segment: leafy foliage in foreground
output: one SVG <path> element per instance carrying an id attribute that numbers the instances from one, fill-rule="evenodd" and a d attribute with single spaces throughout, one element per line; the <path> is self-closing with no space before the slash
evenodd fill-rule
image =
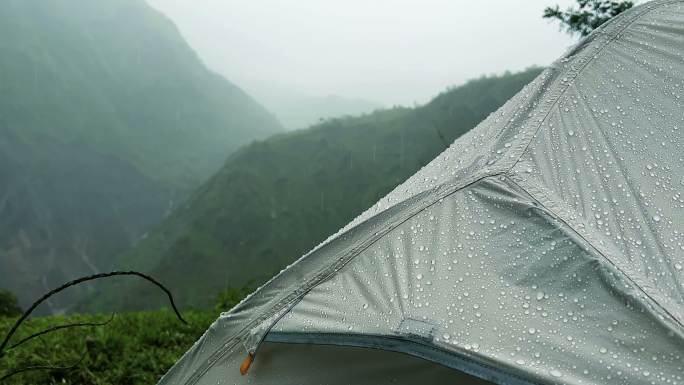
<path id="1" fill-rule="evenodd" d="M 547 7 L 544 11 L 543 18 L 554 19 L 559 20 L 562 28 L 566 29 L 571 34 L 578 33 L 582 36 L 586 36 L 594 30 L 612 18 L 634 6 L 634 2 L 622 0 L 577 0 L 578 4 L 578 8 L 570 8 L 565 11 L 561 11 L 559 6 L 551 7 Z"/>
<path id="2" fill-rule="evenodd" d="M 221 311 L 229 310 L 250 292 L 249 288 L 230 288 L 218 295 L 215 307 L 210 310 L 193 310 L 182 312 L 188 324 L 181 323 L 172 311 L 136 312 L 118 314 L 105 326 L 66 329 L 35 338 L 0 357 L 0 377 L 11 371 L 33 365 L 70 366 L 77 364 L 74 368 L 65 370 L 43 370 L 31 371 L 15 375 L 2 384 L 115 384 L 119 385 L 140 384 L 154 384 L 192 345 L 218 316 Z M 90 315 L 79 314 L 68 316 L 56 316 L 33 318 L 24 323 L 11 341 L 16 342 L 32 334 L 54 326 L 72 323 L 105 323 L 112 317 L 106 314 Z M 0 335 L 3 338 L 17 318 L 0 316 Z"/>
<path id="3" fill-rule="evenodd" d="M 171 311 L 161 310 L 156 312 L 125 313 L 117 316 L 108 324 L 100 327 L 67 329 L 49 334 L 23 344 L 0 359 L 0 377 L 9 371 L 32 365 L 70 366 L 78 363 L 75 368 L 66 370 L 40 370 L 27 372 L 11 377 L 6 383 L 13 384 L 154 384 L 202 334 L 216 317 L 217 313 L 213 311 L 193 311 L 183 312 L 189 325 L 182 324 Z M 106 322 L 111 315 L 94 315 L 51 316 L 32 319 L 23 324 L 14 341 L 55 325 L 78 322 Z M 15 318 L 0 318 L 0 329 L 4 334 L 14 324 Z"/>
<path id="4" fill-rule="evenodd" d="M 0 290 L 0 317 L 11 317 L 16 316 L 21 314 L 21 309 L 18 305 L 16 296 L 12 292 L 5 290 Z"/>

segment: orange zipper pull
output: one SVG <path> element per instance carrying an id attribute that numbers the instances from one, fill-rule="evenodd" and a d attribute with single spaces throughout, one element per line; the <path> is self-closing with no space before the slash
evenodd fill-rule
<path id="1" fill-rule="evenodd" d="M 250 353 L 249 352 L 246 358 L 245 358 L 240 367 L 240 372 L 243 376 L 247 374 L 250 368 L 250 367 L 254 360 L 254 356 Z"/>

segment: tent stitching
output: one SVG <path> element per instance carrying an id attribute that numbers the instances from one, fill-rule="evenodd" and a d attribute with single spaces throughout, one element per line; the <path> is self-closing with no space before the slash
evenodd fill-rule
<path id="1" fill-rule="evenodd" d="M 532 380 L 521 375 L 502 370 L 478 357 L 470 357 L 467 352 L 443 349 L 433 345 L 429 345 L 412 339 L 399 336 L 371 334 L 329 333 L 307 333 L 275 332 L 268 335 L 274 335 L 272 340 L 270 336 L 268 342 L 281 343 L 305 344 L 309 343 L 336 346 L 364 347 L 381 350 L 395 351 L 431 361 L 452 369 L 460 370 L 485 380 L 493 380 L 491 373 L 484 373 L 471 369 L 449 365 L 445 360 L 434 357 L 428 358 L 426 354 L 421 354 L 409 346 L 405 349 L 387 349 L 387 345 L 381 341 L 386 340 L 394 340 L 402 343 L 419 345 L 423 349 L 437 354 L 454 356 L 461 360 L 494 373 L 531 385 L 542 385 L 536 379 Z M 369 343 L 353 342 L 357 340 L 365 340 Z"/>
<path id="2" fill-rule="evenodd" d="M 598 29 L 591 35 L 578 44 L 584 46 L 595 40 L 600 39 L 605 40 L 596 48 L 596 52 L 581 52 L 581 54 L 590 54 L 591 56 L 586 61 L 582 62 L 586 58 L 580 57 L 574 60 L 580 61 L 583 65 L 579 68 L 570 70 L 565 72 L 559 70 L 557 78 L 562 74 L 569 79 L 563 82 L 565 87 L 558 89 L 558 95 L 555 95 L 545 113 L 544 118 L 539 121 L 538 125 L 534 126 L 529 130 L 524 132 L 520 141 L 520 145 L 516 148 L 516 152 L 520 152 L 510 166 L 506 166 L 508 172 L 518 164 L 527 151 L 535 136 L 539 133 L 553 110 L 581 72 L 591 64 L 605 48 L 618 39 L 620 34 L 634 23 L 647 14 L 659 8 L 678 3 L 684 3 L 683 0 L 659 0 L 644 4 L 640 12 L 636 12 L 629 18 L 625 17 L 624 20 L 614 19 L 615 23 L 610 23 L 604 24 L 603 28 Z M 572 50 L 570 54 L 565 56 L 554 64 L 551 69 L 556 69 L 559 63 L 573 55 Z"/>
<path id="3" fill-rule="evenodd" d="M 678 318 L 670 312 L 668 308 L 662 305 L 658 299 L 660 297 L 657 293 L 653 295 L 649 293 L 637 282 L 638 278 L 634 277 L 629 273 L 625 271 L 624 267 L 614 261 L 606 250 L 596 242 L 593 235 L 581 230 L 581 226 L 577 226 L 577 221 L 570 218 L 567 214 L 567 210 L 563 209 L 561 205 L 554 201 L 545 193 L 541 187 L 514 174 L 507 175 L 511 181 L 528 194 L 550 213 L 583 239 L 592 249 L 601 256 L 635 287 L 670 317 L 672 321 L 681 328 L 684 326 Z M 652 308 L 653 306 L 641 300 L 638 301 L 647 308 Z M 682 335 L 677 329 L 672 330 Z M 670 325 L 666 323 L 669 329 L 673 329 Z"/>
<path id="4" fill-rule="evenodd" d="M 249 331 L 283 311 L 287 312 L 312 289 L 325 280 L 334 275 L 339 270 L 397 226 L 411 219 L 440 200 L 484 179 L 504 175 L 499 172 L 486 169 L 479 169 L 467 179 L 455 181 L 448 185 L 444 185 L 439 188 L 424 192 L 425 196 L 418 203 L 417 207 L 405 214 L 405 218 L 390 218 L 389 223 L 385 223 L 382 229 L 359 241 L 349 249 L 345 256 L 337 258 L 332 263 L 325 266 L 315 273 L 303 283 L 299 283 L 296 289 L 270 306 L 268 310 L 262 312 L 256 317 L 245 322 L 245 326 L 228 338 L 228 342 L 215 351 L 207 360 L 205 365 L 200 366 L 192 377 L 188 380 L 187 384 L 194 384 L 218 361 L 241 342 L 245 342 L 245 337 L 249 337 Z M 309 253 L 297 260 L 293 265 L 304 259 L 323 253 L 331 243 L 329 243 L 314 251 Z M 262 286 L 263 289 L 282 275 L 280 274 Z M 259 341 L 261 341 L 274 324 L 271 324 Z M 281 273 L 286 274 L 289 269 Z M 242 303 L 247 304 L 248 300 Z"/>
<path id="5" fill-rule="evenodd" d="M 647 14 L 658 9 L 678 3 L 684 3 L 682 0 L 662 0 L 645 4 L 640 12 L 634 14 L 631 18 L 627 18 L 620 24 L 615 24 L 612 31 L 601 31 L 606 39 L 589 60 L 583 63 L 582 67 L 564 74 L 572 74 L 570 79 L 566 82 L 566 86 L 562 89 L 548 110 L 544 117 L 534 129 L 526 132 L 527 136 L 521 139 L 521 143 L 526 143 L 520 154 L 506 172 L 508 176 L 531 187 L 531 184 L 522 178 L 512 173 L 512 169 L 517 165 L 528 150 L 534 138 L 542 129 L 544 124 L 565 93 L 576 78 L 580 75 L 582 71 L 592 63 L 604 49 L 619 38 L 620 33 Z M 667 314 L 680 328 L 684 327 L 684 324 L 665 307 L 637 283 L 632 275 L 625 272 L 624 269 L 618 267 L 614 261 L 598 246 L 593 236 L 588 240 L 588 234 L 580 233 L 576 228 L 574 221 L 562 219 L 565 222 L 576 232 L 584 238 L 595 250 L 624 275 L 645 295 Z M 545 195 L 545 197 L 551 204 L 552 200 Z M 559 218 L 563 218 L 556 213 L 553 213 Z M 524 190 L 530 193 L 528 190 L 520 186 Z M 553 212 L 549 207 L 549 211 Z M 533 131 L 532 135 L 529 134 Z"/>

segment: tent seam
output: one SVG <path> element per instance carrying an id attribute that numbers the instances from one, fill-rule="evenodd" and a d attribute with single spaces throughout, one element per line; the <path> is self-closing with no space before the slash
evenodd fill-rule
<path id="1" fill-rule="evenodd" d="M 474 376 L 486 380 L 492 380 L 468 372 L 461 368 L 455 368 L 444 363 L 442 359 L 433 359 L 422 355 L 411 353 L 411 349 L 405 350 L 391 349 L 384 347 L 380 347 L 384 344 L 378 342 L 379 347 L 350 343 L 344 343 L 344 339 L 351 340 L 355 337 L 359 339 L 364 339 L 380 341 L 385 340 L 394 340 L 410 344 L 416 344 L 427 350 L 442 354 L 455 356 L 459 359 L 499 374 L 505 377 L 509 377 L 527 384 L 536 385 L 543 384 L 536 379 L 529 379 L 522 375 L 511 373 L 507 371 L 499 369 L 489 363 L 481 361 L 473 357 L 469 357 L 465 352 L 448 350 L 426 344 L 417 340 L 398 336 L 374 334 L 365 335 L 356 333 L 332 333 L 328 332 L 320 333 L 278 332 L 275 335 L 280 337 L 268 342 L 281 343 L 305 344 L 309 342 L 304 339 L 298 340 L 296 335 L 310 335 L 319 340 L 328 342 L 310 342 L 313 344 L 339 346 L 346 346 L 376 349 L 384 351 L 393 351 L 424 359 L 433 363 L 447 367 L 455 370 L 459 370 Z M 332 341 L 334 337 L 338 337 L 339 342 Z M 286 337 L 295 336 L 291 340 Z M 328 337 L 327 341 L 324 337 Z"/>
<path id="2" fill-rule="evenodd" d="M 567 218 L 565 211 L 561 206 L 542 191 L 542 187 L 527 181 L 514 174 L 509 174 L 505 176 L 514 184 L 529 195 L 536 202 L 555 218 L 563 223 L 585 242 L 589 246 L 615 269 L 635 288 L 650 300 L 654 304 L 649 304 L 647 301 L 639 300 L 644 305 L 648 308 L 653 308 L 654 305 L 658 308 L 681 329 L 684 329 L 684 325 L 667 307 L 663 306 L 659 300 L 655 298 L 653 294 L 648 293 L 640 284 L 636 282 L 636 278 L 626 271 L 605 252 L 603 247 L 599 246 L 590 234 L 578 230 L 573 224 L 574 220 Z M 681 330 L 673 329 L 670 324 L 665 323 L 669 329 L 676 333 L 681 335 Z"/>
<path id="3" fill-rule="evenodd" d="M 505 175 L 501 170 L 483 168 L 474 173 L 468 178 L 461 179 L 441 189 L 443 191 L 430 190 L 425 192 L 425 201 L 399 221 L 388 221 L 383 228 L 364 240 L 357 242 L 350 247 L 346 257 L 335 258 L 333 262 L 322 268 L 303 284 L 299 284 L 292 292 L 269 307 L 268 311 L 263 312 L 255 318 L 247 322 L 245 326 L 235 333 L 205 361 L 203 365 L 195 371 L 186 384 L 190 385 L 196 384 L 203 375 L 227 353 L 233 350 L 240 342 L 244 343 L 249 335 L 249 331 L 285 309 L 284 315 L 314 288 L 323 282 L 353 260 L 365 250 L 369 248 L 394 228 L 414 217 L 443 199 L 485 179 Z M 328 243 L 310 253 L 305 255 L 295 262 L 293 266 L 302 260 L 326 249 L 332 243 Z M 277 321 L 270 325 L 263 334 L 257 346 L 261 343 L 270 330 Z M 280 274 L 262 286 L 259 290 L 263 289 L 277 278 Z M 367 220 L 356 226 L 357 227 L 368 221 Z"/>
<path id="4" fill-rule="evenodd" d="M 594 61 L 603 50 L 619 38 L 619 35 L 642 17 L 651 12 L 663 7 L 678 3 L 684 3 L 684 0 L 663 0 L 644 4 L 642 9 L 624 20 L 620 20 L 620 24 L 614 23 L 615 25 L 606 24 L 604 28 L 597 30 L 577 45 L 583 46 L 601 38 L 606 40 L 597 49 L 578 69 L 572 69 L 566 72 L 558 71 L 556 78 L 566 74 L 570 77 L 567 81 L 563 80 L 561 81 L 566 84 L 564 88 L 560 89 L 558 94 L 553 101 L 548 107 L 543 117 L 536 126 L 524 133 L 524 136 L 521 140 L 521 147 L 515 149 L 520 152 L 510 166 L 504 164 L 505 172 L 510 172 L 521 160 L 531 145 L 536 135 L 541 131 L 544 124 L 550 115 L 557 106 L 567 91 L 580 74 Z M 559 62 L 569 58 L 572 55 L 565 55 L 550 68 L 552 70 L 557 68 Z M 582 57 L 575 59 L 581 61 Z M 606 31 L 609 28 L 613 29 Z"/>
<path id="5" fill-rule="evenodd" d="M 392 230 L 411 219 L 443 199 L 460 191 L 485 179 L 494 177 L 504 175 L 502 172 L 483 170 L 488 172 L 476 173 L 464 183 L 458 183 L 452 184 L 440 194 L 434 197 L 438 193 L 430 191 L 428 195 L 434 199 L 427 199 L 426 203 L 413 211 L 404 218 L 398 221 L 394 221 L 385 225 L 382 230 L 378 231 L 371 237 L 366 238 L 364 241 L 357 242 L 348 253 L 349 256 L 336 259 L 333 263 L 320 270 L 305 284 L 298 286 L 301 288 L 308 288 L 299 295 L 295 296 L 296 291 L 290 295 L 296 298 L 285 297 L 271 308 L 273 309 L 283 302 L 287 302 L 284 305 L 292 304 L 299 301 L 296 299 L 301 299 L 313 289 L 330 277 L 331 277 L 339 270 L 351 262 L 359 255 L 372 246 Z M 276 315 L 285 307 L 281 309 L 269 312 L 265 315 L 256 319 L 256 324 L 263 322 Z"/>

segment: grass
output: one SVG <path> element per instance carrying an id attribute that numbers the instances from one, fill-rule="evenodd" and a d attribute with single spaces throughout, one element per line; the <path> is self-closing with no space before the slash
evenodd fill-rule
<path id="1" fill-rule="evenodd" d="M 106 326 L 63 329 L 31 340 L 6 353 L 5 357 L 0 357 L 0 377 L 14 370 L 34 365 L 65 366 L 77 365 L 70 369 L 34 370 L 15 375 L 2 383 L 9 384 L 154 384 L 204 332 L 219 314 L 217 310 L 198 310 L 186 311 L 182 314 L 189 324 L 182 324 L 171 310 L 119 313 Z M 75 322 L 102 323 L 110 319 L 111 315 L 105 314 L 92 315 L 81 314 L 77 315 L 42 317 L 30 319 L 23 324 L 12 340 L 16 342 L 29 335 L 53 326 Z M 0 318 L 0 331 L 3 337 L 17 318 Z"/>

